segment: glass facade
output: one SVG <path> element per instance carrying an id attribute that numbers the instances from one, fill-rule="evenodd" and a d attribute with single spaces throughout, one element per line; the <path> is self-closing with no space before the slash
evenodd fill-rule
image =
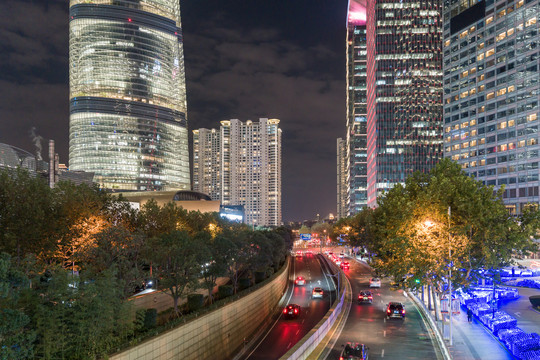
<path id="1" fill-rule="evenodd" d="M 538 140 L 540 89 L 540 75 L 538 71 L 540 55 L 539 47 L 540 41 L 538 19 L 540 12 L 540 0 L 500 1 L 469 1 L 445 0 L 444 31 L 444 155 L 457 161 L 466 172 L 496 189 L 505 186 L 503 198 L 510 213 L 520 213 L 526 203 L 539 203 L 539 171 L 540 147 Z"/>
<path id="2" fill-rule="evenodd" d="M 368 136 L 368 206 L 375 206 L 378 195 L 399 183 L 404 183 L 406 178 L 416 171 L 429 172 L 443 155 L 442 100 L 442 2 L 430 0 L 368 0 L 368 9 L 369 16 L 368 29 Z"/>
<path id="3" fill-rule="evenodd" d="M 158 190 L 189 189 L 190 185 L 184 66 L 179 4 L 178 0 L 104 0 L 88 1 L 72 0 L 70 4 L 70 169 L 95 172 L 95 179 L 103 188 L 125 190 Z"/>
<path id="4" fill-rule="evenodd" d="M 346 208 L 346 216 L 351 216 L 361 211 L 367 204 L 367 84 L 367 45 L 365 11 L 365 5 L 357 1 L 350 1 L 349 6 L 347 41 L 347 115 L 346 156 L 346 168 L 345 181 L 347 185 Z"/>

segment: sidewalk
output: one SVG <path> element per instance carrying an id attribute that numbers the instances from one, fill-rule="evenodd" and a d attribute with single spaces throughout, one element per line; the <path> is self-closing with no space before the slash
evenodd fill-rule
<path id="1" fill-rule="evenodd" d="M 497 339 L 491 335 L 477 319 L 473 319 L 473 323 L 468 323 L 466 314 L 462 310 L 459 315 L 454 315 L 452 322 L 453 345 L 451 347 L 447 339 L 445 342 L 453 360 L 481 360 L 485 359 L 494 360 L 500 360 L 515 359 Z M 440 319 L 437 323 L 438 329 L 442 333 Z M 431 316 L 434 320 L 434 310 L 430 311 Z M 418 298 L 420 303 L 423 301 Z M 427 301 L 425 304 L 427 310 Z"/>

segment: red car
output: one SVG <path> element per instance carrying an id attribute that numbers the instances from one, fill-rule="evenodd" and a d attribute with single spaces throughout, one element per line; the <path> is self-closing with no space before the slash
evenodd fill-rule
<path id="1" fill-rule="evenodd" d="M 300 314 L 301 308 L 299 305 L 295 304 L 289 304 L 284 308 L 282 313 L 284 317 L 289 318 L 295 318 L 299 316 Z"/>
<path id="2" fill-rule="evenodd" d="M 349 262 L 342 262 L 341 265 L 340 265 L 343 270 L 348 270 L 350 269 L 350 265 Z"/>

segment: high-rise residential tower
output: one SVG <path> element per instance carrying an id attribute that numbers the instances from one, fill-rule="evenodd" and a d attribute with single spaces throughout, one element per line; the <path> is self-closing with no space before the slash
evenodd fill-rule
<path id="1" fill-rule="evenodd" d="M 492 0 L 468 1 L 445 0 L 444 17 L 444 155 L 457 161 L 466 172 L 488 185 L 493 185 L 496 189 L 505 186 L 503 199 L 510 213 L 520 213 L 528 202 L 539 203 L 539 176 L 540 148 L 538 136 L 539 122 L 540 85 L 539 59 L 540 29 L 539 24 L 540 0 L 496 1 Z"/>
<path id="2" fill-rule="evenodd" d="M 399 183 L 404 183 L 406 178 L 416 171 L 429 172 L 443 155 L 442 142 L 442 25 L 441 17 L 442 4 L 439 0 L 367 0 L 367 9 L 367 180 L 368 186 L 367 202 L 370 207 L 376 206 L 378 195 Z"/>
<path id="3" fill-rule="evenodd" d="M 105 188 L 124 190 L 155 190 L 188 189 L 190 185 L 184 66 L 179 0 L 70 0 L 70 169 L 95 172 L 95 181 Z"/>
<path id="4" fill-rule="evenodd" d="M 278 119 L 261 118 L 258 123 L 249 120 L 244 123 L 236 119 L 221 121 L 221 126 L 219 132 L 215 130 L 201 129 L 194 131 L 194 190 L 209 193 L 213 200 L 220 200 L 223 205 L 243 205 L 245 212 L 245 223 L 257 226 L 278 226 L 282 224 L 281 201 L 281 132 Z"/>
<path id="5" fill-rule="evenodd" d="M 365 0 L 351 0 L 349 4 L 347 26 L 347 97 L 346 148 L 346 182 L 347 186 L 346 209 L 345 217 L 358 213 L 362 208 L 367 206 L 367 84 L 367 49 L 366 26 L 366 11 Z M 338 209 L 338 217 L 341 215 Z"/>
<path id="6" fill-rule="evenodd" d="M 214 200 L 220 200 L 221 196 L 220 192 L 221 188 L 221 147 L 220 134 L 219 130 L 202 128 L 197 130 L 193 130 L 193 190 L 208 194 Z"/>

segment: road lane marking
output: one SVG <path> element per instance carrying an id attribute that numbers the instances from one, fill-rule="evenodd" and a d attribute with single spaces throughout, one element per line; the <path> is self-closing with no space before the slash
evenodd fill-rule
<path id="1" fill-rule="evenodd" d="M 296 333 L 297 336 L 300 331 L 300 329 L 298 329 Z"/>
<path id="2" fill-rule="evenodd" d="M 384 357 L 384 349 L 382 349 L 381 356 L 382 357 Z"/>
<path id="3" fill-rule="evenodd" d="M 290 342 L 287 347 L 288 350 L 291 346 L 293 344 L 291 343 L 293 342 Z"/>
<path id="4" fill-rule="evenodd" d="M 521 312 L 515 312 L 515 315 L 519 317 L 521 317 Z"/>
<path id="5" fill-rule="evenodd" d="M 385 329 L 384 334 L 383 336 L 386 337 L 386 331 Z"/>

